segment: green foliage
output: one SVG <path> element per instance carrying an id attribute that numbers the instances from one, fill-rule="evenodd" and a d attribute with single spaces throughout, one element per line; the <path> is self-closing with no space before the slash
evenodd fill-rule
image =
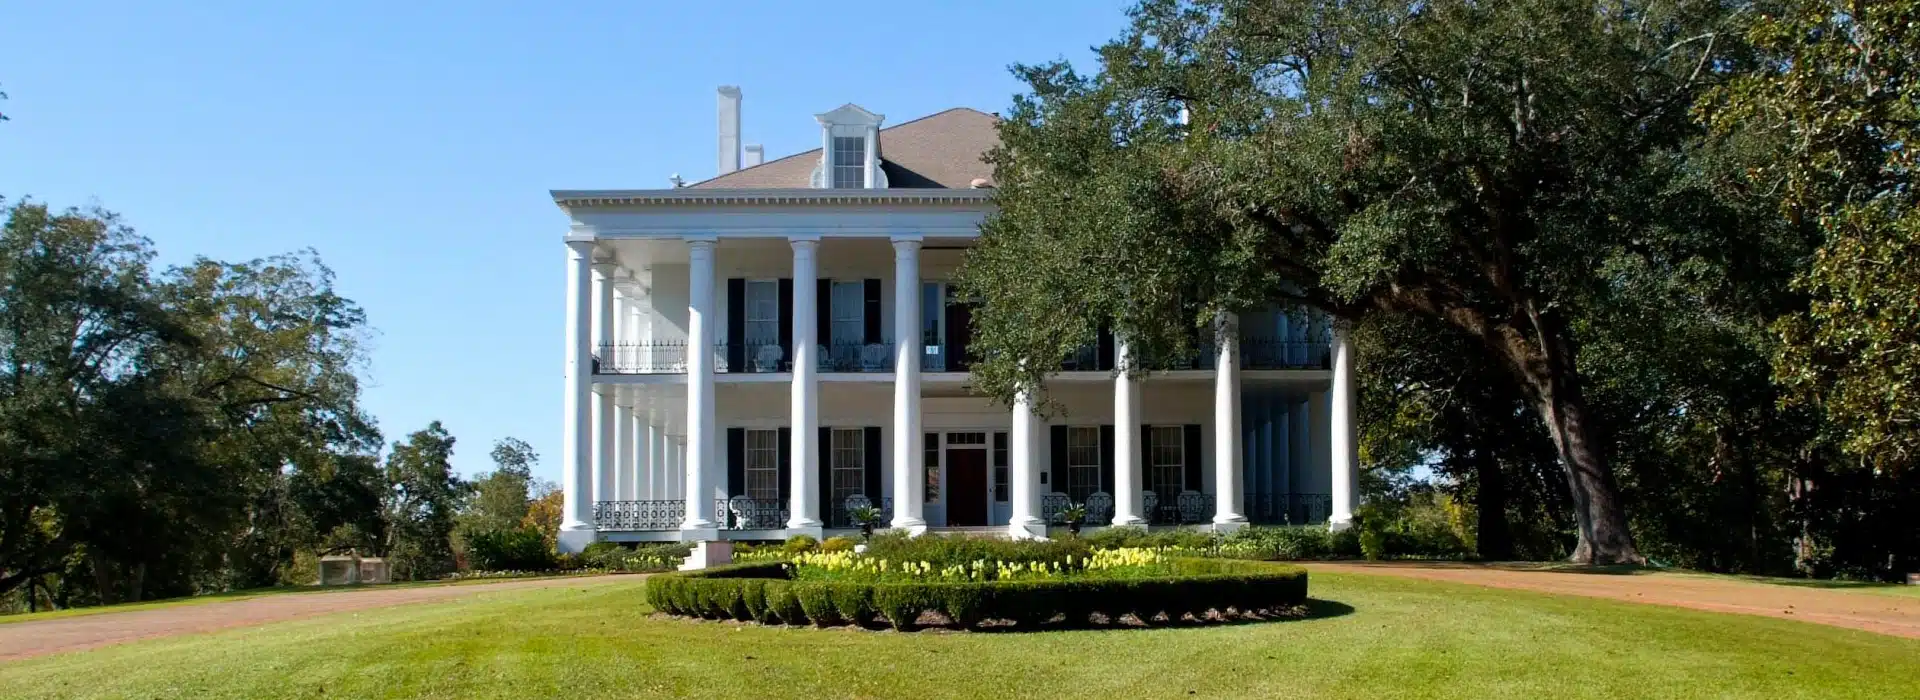
<path id="1" fill-rule="evenodd" d="M 691 546 L 684 543 L 662 543 L 630 547 L 608 542 L 596 542 L 581 553 L 582 564 L 587 568 L 609 571 L 634 573 L 672 570 L 684 561 L 691 551 Z"/>
<path id="2" fill-rule="evenodd" d="M 1324 526 L 1291 526 L 1287 527 L 1249 527 L 1231 534 L 1219 546 L 1220 555 L 1226 557 L 1283 561 L 1335 559 L 1345 553 L 1335 551 L 1334 535 Z"/>
<path id="3" fill-rule="evenodd" d="M 796 535 L 786 539 L 781 548 L 782 552 L 789 554 L 795 554 L 815 551 L 821 546 L 816 538 L 806 535 Z"/>
<path id="4" fill-rule="evenodd" d="M 538 464 L 538 455 L 523 441 L 509 437 L 496 442 L 490 454 L 495 465 L 495 470 L 471 482 L 471 495 L 459 517 L 459 528 L 464 534 L 520 528 L 531 503 L 533 485 L 532 469 Z"/>
<path id="5" fill-rule="evenodd" d="M 493 530 L 470 533 L 467 538 L 467 553 L 471 569 L 483 571 L 545 571 L 554 568 L 555 561 L 552 553 L 547 547 L 540 533 L 530 529 L 517 527 L 512 529 Z"/>
<path id="6" fill-rule="evenodd" d="M 980 560 L 1014 563 L 1040 562 L 1044 563 L 1063 562 L 1069 555 L 1082 560 L 1091 555 L 1092 547 L 1087 541 L 1076 539 L 1050 540 L 1014 540 L 977 538 L 955 535 L 928 535 L 909 537 L 902 533 L 887 532 L 876 536 L 870 544 L 866 553 L 867 557 L 898 562 L 927 562 L 937 568 L 968 563 Z"/>
<path id="7" fill-rule="evenodd" d="M 452 572 L 455 567 L 451 536 L 466 487 L 454 473 L 450 462 L 455 440 L 436 420 L 424 430 L 413 433 L 406 442 L 394 444 L 386 465 L 387 478 L 390 485 L 386 507 L 390 527 L 387 553 L 395 578 L 417 580 L 437 577 Z"/>
<path id="8" fill-rule="evenodd" d="M 851 539 L 843 536 L 834 536 L 828 538 L 821 543 L 819 551 L 828 552 L 850 551 L 853 550 L 857 543 Z"/>
<path id="9" fill-rule="evenodd" d="M 1147 549 L 1176 548 L 1199 552 L 1212 550 L 1219 544 L 1217 536 L 1211 533 L 1194 530 L 1173 530 L 1151 531 L 1144 528 L 1109 528 L 1080 538 L 1092 549 L 1143 548 Z"/>
<path id="10" fill-rule="evenodd" d="M 1131 614 L 1146 622 L 1162 614 L 1175 621 L 1189 615 L 1199 618 L 1209 613 L 1251 615 L 1293 610 L 1307 601 L 1307 573 L 1297 568 L 1270 563 L 1180 558 L 1174 574 L 1145 578 L 955 583 L 867 583 L 788 580 L 790 568 L 780 563 L 747 564 L 657 575 L 648 580 L 648 604 L 668 614 L 795 625 L 809 623 L 821 627 L 849 624 L 866 625 L 881 617 L 897 630 L 911 629 L 924 613 L 936 613 L 963 630 L 993 619 L 1032 628 L 1057 619 L 1068 625 L 1087 624 L 1096 613 L 1112 619 Z"/>

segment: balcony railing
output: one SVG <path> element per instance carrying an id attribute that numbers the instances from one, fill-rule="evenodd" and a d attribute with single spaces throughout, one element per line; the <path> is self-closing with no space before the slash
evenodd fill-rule
<path id="1" fill-rule="evenodd" d="M 1159 492 L 1149 491 L 1144 494 L 1146 517 L 1151 525 L 1190 525 L 1208 522 L 1215 511 L 1215 497 L 1211 494 L 1189 491 L 1173 494 L 1168 498 L 1162 498 Z"/>
<path id="2" fill-rule="evenodd" d="M 849 511 L 860 505 L 874 505 L 867 496 L 857 494 L 840 499 L 837 504 L 830 504 L 825 515 L 825 527 L 833 529 L 841 529 L 858 527 L 858 523 L 854 522 Z M 891 497 L 881 497 L 877 505 L 880 511 L 880 518 L 876 528 L 885 528 L 892 518 L 893 502 Z"/>
<path id="3" fill-rule="evenodd" d="M 1245 514 L 1252 523 L 1261 524 L 1296 525 L 1324 522 L 1330 516 L 1331 500 L 1330 494 L 1276 493 L 1250 492 L 1245 495 Z"/>
<path id="4" fill-rule="evenodd" d="M 819 355 L 819 371 L 845 373 L 875 373 L 892 372 L 894 365 L 894 347 L 892 343 L 877 342 L 873 343 L 862 343 L 843 342 L 822 346 Z"/>
<path id="5" fill-rule="evenodd" d="M 596 529 L 602 531 L 659 531 L 676 530 L 685 518 L 685 501 L 677 499 L 671 500 L 616 501 L 601 501 L 595 503 L 594 518 Z"/>
<path id="6" fill-rule="evenodd" d="M 719 343 L 719 360 L 716 364 L 716 372 L 743 373 L 774 373 L 791 371 L 791 360 L 785 347 L 776 339 L 749 339 L 742 341 Z"/>
<path id="7" fill-rule="evenodd" d="M 687 343 L 683 341 L 653 341 L 641 343 L 619 343 L 600 346 L 595 355 L 594 373 L 599 374 L 682 374 L 687 371 Z"/>
<path id="8" fill-rule="evenodd" d="M 761 499 L 738 496 L 728 499 L 716 499 L 714 520 L 720 529 L 731 530 L 768 530 L 785 528 L 790 512 L 784 499 Z"/>

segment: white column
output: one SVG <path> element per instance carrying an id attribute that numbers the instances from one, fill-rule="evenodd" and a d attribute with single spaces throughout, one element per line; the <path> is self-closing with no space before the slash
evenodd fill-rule
<path id="1" fill-rule="evenodd" d="M 677 489 L 676 468 L 668 456 L 669 439 L 664 426 L 651 423 L 648 427 L 650 452 L 651 478 L 653 485 L 652 500 L 673 500 L 683 497 L 683 492 Z"/>
<path id="2" fill-rule="evenodd" d="M 647 409 L 643 403 L 634 403 L 634 451 L 629 455 L 634 455 L 634 470 L 632 478 L 633 491 L 623 491 L 619 498 L 628 501 L 653 501 L 653 432 L 647 429 Z"/>
<path id="3" fill-rule="evenodd" d="M 1025 391 L 1016 394 L 1013 407 L 1010 441 L 1011 445 L 1010 486 L 1011 513 L 1008 531 L 1010 536 L 1016 539 L 1044 539 L 1047 533 L 1045 524 L 1039 517 L 1041 510 L 1041 492 L 1035 446 L 1041 432 L 1041 421 L 1034 411 L 1030 395 Z"/>
<path id="4" fill-rule="evenodd" d="M 1214 451 L 1216 512 L 1213 519 L 1216 530 L 1234 530 L 1247 524 L 1242 507 L 1243 493 L 1241 414 L 1237 316 L 1224 312 L 1216 320 L 1217 345 L 1214 427 Z"/>
<path id="5" fill-rule="evenodd" d="M 606 500 L 634 500 L 636 474 L 635 427 L 631 396 L 615 396 L 615 435 L 616 469 L 614 474 L 613 485 Z"/>
<path id="6" fill-rule="evenodd" d="M 558 545 L 562 552 L 579 552 L 595 540 L 591 489 L 592 443 L 590 426 L 592 370 L 591 317 L 591 259 L 594 246 L 589 241 L 568 242 L 565 338 L 562 465 L 563 517 Z"/>
<path id="7" fill-rule="evenodd" d="M 1147 524 L 1141 515 L 1144 510 L 1143 485 L 1143 458 L 1140 441 L 1140 400 L 1142 388 L 1132 367 L 1133 361 L 1130 347 L 1125 338 L 1116 335 L 1114 342 L 1116 375 L 1114 383 L 1115 454 L 1116 462 L 1114 476 L 1114 510 L 1112 522 L 1113 526 L 1138 526 Z"/>
<path id="8" fill-rule="evenodd" d="M 894 515 L 891 526 L 918 535 L 927 529 L 923 518 L 924 474 L 922 447 L 920 383 L 921 341 L 919 252 L 921 241 L 916 237 L 894 237 L 895 263 L 894 335 L 896 344 L 892 456 Z"/>
<path id="9" fill-rule="evenodd" d="M 1332 421 L 1329 434 L 1331 481 L 1331 510 L 1329 525 L 1335 531 L 1352 526 L 1353 515 L 1359 504 L 1359 466 L 1356 445 L 1356 432 L 1353 367 L 1354 359 L 1349 327 L 1344 323 L 1336 323 L 1332 335 L 1332 384 L 1329 405 Z"/>
<path id="10" fill-rule="evenodd" d="M 613 500 L 615 471 L 617 467 L 616 416 L 613 386 L 601 386 L 596 393 L 594 408 L 595 451 L 593 501 Z M 603 363 L 611 360 L 611 350 L 617 336 L 614 298 L 616 265 L 605 262 L 593 263 L 595 304 L 593 345 L 602 356 Z"/>
<path id="11" fill-rule="evenodd" d="M 711 239 L 687 239 L 690 265 L 687 367 L 687 425 L 685 443 L 685 472 L 686 516 L 682 526 L 689 539 L 714 539 L 717 535 L 712 517 L 714 500 L 710 488 L 710 478 L 715 460 L 713 449 L 714 408 L 713 338 L 715 264 L 714 255 L 715 241 Z"/>
<path id="12" fill-rule="evenodd" d="M 789 242 L 793 252 L 792 273 L 793 279 L 791 333 L 792 376 L 790 394 L 791 439 L 790 446 L 789 511 L 788 528 L 814 530 L 822 528 L 818 500 L 819 451 L 817 359 L 817 239 L 795 238 Z"/>

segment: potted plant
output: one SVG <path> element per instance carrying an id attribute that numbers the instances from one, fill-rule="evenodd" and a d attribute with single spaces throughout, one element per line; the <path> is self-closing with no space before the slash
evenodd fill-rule
<path id="1" fill-rule="evenodd" d="M 1069 503 L 1061 512 L 1061 518 L 1071 534 L 1077 537 L 1081 531 L 1082 525 L 1087 515 L 1087 509 L 1084 503 Z"/>
<path id="2" fill-rule="evenodd" d="M 862 534 L 863 542 L 870 542 L 875 527 L 881 516 L 879 509 L 871 505 L 861 505 L 848 509 L 848 515 L 859 527 Z"/>

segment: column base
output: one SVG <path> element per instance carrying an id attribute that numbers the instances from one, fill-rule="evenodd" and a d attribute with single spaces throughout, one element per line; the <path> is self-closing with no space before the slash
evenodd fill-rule
<path id="1" fill-rule="evenodd" d="M 1025 521 L 1015 520 L 1010 522 L 1008 526 L 1008 534 L 1012 539 L 1021 540 L 1030 540 L 1047 539 L 1047 527 L 1045 523 L 1036 518 L 1032 518 Z"/>
<path id="2" fill-rule="evenodd" d="M 1229 534 L 1248 527 L 1249 523 L 1244 516 L 1216 516 L 1212 524 L 1213 531 L 1223 534 Z"/>
<path id="3" fill-rule="evenodd" d="M 598 539 L 597 532 L 590 526 L 575 528 L 563 527 L 558 533 L 556 546 L 559 552 L 565 554 L 574 554 L 582 552 Z"/>
<path id="4" fill-rule="evenodd" d="M 889 525 L 889 529 L 900 530 L 906 531 L 910 537 L 917 537 L 927 533 L 928 527 L 924 520 L 917 518 L 895 518 Z"/>
<path id="5" fill-rule="evenodd" d="M 716 541 L 720 540 L 718 529 L 710 526 L 704 527 L 689 527 L 683 526 L 679 532 L 679 542 L 697 542 Z"/>
<path id="6" fill-rule="evenodd" d="M 1147 527 L 1148 523 L 1144 518 L 1132 515 L 1116 515 L 1111 524 L 1112 527 L 1126 527 L 1143 528 Z"/>
<path id="7" fill-rule="evenodd" d="M 1353 516 L 1350 514 L 1339 514 L 1330 518 L 1328 522 L 1328 528 L 1330 532 L 1340 532 L 1353 528 Z"/>

